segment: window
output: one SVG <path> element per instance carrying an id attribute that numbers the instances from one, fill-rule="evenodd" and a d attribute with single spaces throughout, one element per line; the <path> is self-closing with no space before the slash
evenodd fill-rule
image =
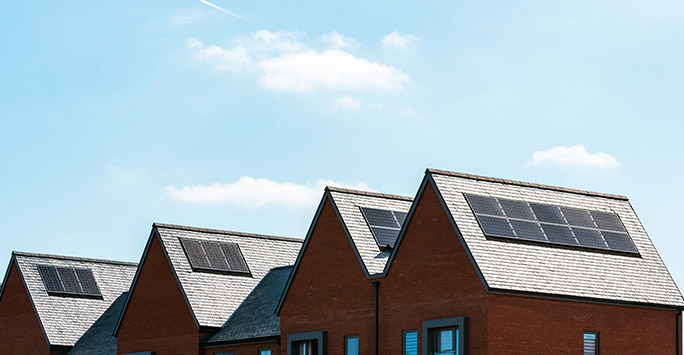
<path id="1" fill-rule="evenodd" d="M 345 336 L 345 355 L 359 355 L 359 336 L 357 335 L 353 335 L 349 336 Z"/>
<path id="2" fill-rule="evenodd" d="M 454 317 L 423 322 L 423 354 L 436 355 L 467 355 L 467 331 L 468 317 Z"/>
<path id="3" fill-rule="evenodd" d="M 418 330 L 403 330 L 403 355 L 418 355 Z"/>
<path id="4" fill-rule="evenodd" d="M 264 349 L 259 349 L 258 354 L 261 355 L 271 355 L 271 348 L 262 348 Z"/>
<path id="5" fill-rule="evenodd" d="M 323 331 L 318 331 L 316 332 L 312 332 L 292 334 L 287 336 L 287 355 L 327 355 L 327 332 Z"/>
<path id="6" fill-rule="evenodd" d="M 233 351 L 228 351 L 230 352 L 216 352 L 212 354 L 214 355 L 237 355 L 237 352 Z"/>
<path id="7" fill-rule="evenodd" d="M 591 331 L 585 331 L 583 335 L 583 355 L 599 355 L 599 333 Z"/>

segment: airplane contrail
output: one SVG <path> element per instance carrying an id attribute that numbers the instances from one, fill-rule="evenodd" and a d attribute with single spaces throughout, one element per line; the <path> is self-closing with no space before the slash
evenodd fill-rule
<path id="1" fill-rule="evenodd" d="M 198 0 L 201 2 L 218 10 L 232 16 L 243 20 L 248 22 L 252 22 L 247 19 L 237 14 L 219 6 L 209 2 L 205 0 Z"/>

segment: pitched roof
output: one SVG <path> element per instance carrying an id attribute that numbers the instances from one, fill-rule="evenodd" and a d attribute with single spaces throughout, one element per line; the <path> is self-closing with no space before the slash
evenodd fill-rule
<path id="1" fill-rule="evenodd" d="M 65 355 L 117 355 L 117 340 L 113 335 L 118 318 L 123 308 L 128 293 L 126 291 L 114 301 L 111 305 L 100 317 L 83 335 L 76 343 L 73 348 L 68 351 Z"/>
<path id="2" fill-rule="evenodd" d="M 606 300 L 620 302 L 682 307 L 684 303 L 681 294 L 628 200 L 624 196 L 604 194 L 527 183 L 433 170 L 426 171 L 427 179 L 432 179 L 468 249 L 489 291 L 501 290 Z M 620 218 L 639 252 L 638 257 L 605 253 L 587 250 L 573 250 L 548 246 L 499 241 L 486 238 L 465 198 L 463 193 L 468 193 L 540 203 L 616 213 Z"/>
<path id="3" fill-rule="evenodd" d="M 136 263 L 41 254 L 13 252 L 12 260 L 15 260 L 50 345 L 55 346 L 73 346 L 76 342 L 122 293 L 128 291 L 137 267 Z M 49 295 L 38 271 L 38 265 L 61 267 L 86 268 L 91 270 L 101 292 L 102 298 L 89 298 Z"/>
<path id="4" fill-rule="evenodd" d="M 279 316 L 274 312 L 293 268 L 292 266 L 273 268 L 261 281 L 226 322 L 220 330 L 208 338 L 204 343 L 207 345 L 232 342 L 238 342 L 244 340 L 273 337 L 280 335 L 280 325 Z"/>
<path id="5" fill-rule="evenodd" d="M 160 237 L 164 249 L 167 254 L 196 320 L 201 327 L 221 327 L 245 298 L 266 274 L 272 268 L 294 263 L 302 243 L 301 239 L 267 236 L 263 235 L 204 229 L 164 224 L 153 225 Z M 238 244 L 251 273 L 251 276 L 244 276 L 220 273 L 203 272 L 193 271 L 179 239 L 186 238 L 205 241 L 230 242 Z"/>
<path id="6" fill-rule="evenodd" d="M 407 213 L 412 204 L 413 199 L 409 197 L 329 187 L 327 191 L 330 195 L 345 227 L 349 235 L 366 271 L 367 276 L 382 274 L 392 250 L 381 250 L 376 241 L 359 207 L 368 207 L 382 209 L 388 209 Z"/>

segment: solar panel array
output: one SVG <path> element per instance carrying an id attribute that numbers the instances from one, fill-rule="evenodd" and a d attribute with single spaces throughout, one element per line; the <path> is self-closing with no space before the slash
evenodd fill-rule
<path id="1" fill-rule="evenodd" d="M 181 242 L 192 268 L 198 270 L 228 272 L 250 275 L 250 271 L 237 244 L 228 242 L 219 242 L 198 240 L 181 238 Z"/>
<path id="2" fill-rule="evenodd" d="M 382 249 L 392 248 L 394 247 L 401 228 L 406 218 L 407 214 L 406 212 L 388 210 L 364 207 L 360 207 L 363 215 L 378 245 Z"/>
<path id="3" fill-rule="evenodd" d="M 80 296 L 101 296 L 101 293 L 93 275 L 92 270 L 67 267 L 57 267 L 53 266 L 39 265 L 38 268 L 39 273 L 48 293 L 55 294 L 73 295 Z"/>
<path id="4" fill-rule="evenodd" d="M 615 213 L 596 211 L 558 206 L 469 194 L 464 194 L 485 235 L 490 236 L 541 242 L 634 253 L 638 252 L 620 219 Z"/>

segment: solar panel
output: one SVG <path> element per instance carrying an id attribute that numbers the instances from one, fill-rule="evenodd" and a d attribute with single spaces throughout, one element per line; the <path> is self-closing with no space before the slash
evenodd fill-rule
<path id="1" fill-rule="evenodd" d="M 53 294 L 80 296 L 101 296 L 101 293 L 93 275 L 92 270 L 68 267 L 57 267 L 53 266 L 39 265 L 38 268 L 39 273 L 48 293 Z"/>
<path id="2" fill-rule="evenodd" d="M 201 271 L 212 271 L 227 272 L 245 274 L 250 274 L 249 269 L 237 244 L 233 243 L 197 240 L 181 238 L 181 243 L 185 251 L 191 266 L 194 270 Z"/>
<path id="3" fill-rule="evenodd" d="M 466 195 L 467 198 L 474 212 L 478 214 L 483 214 L 499 216 L 505 216 L 499 205 L 496 198 L 482 196 L 476 195 Z"/>
<path id="4" fill-rule="evenodd" d="M 378 246 L 383 249 L 389 246 L 390 248 L 394 247 L 401 228 L 407 216 L 406 212 L 388 210 L 365 207 L 359 207 L 375 239 Z"/>
<path id="5" fill-rule="evenodd" d="M 613 213 L 593 211 L 592 210 L 591 214 L 599 228 L 612 231 L 626 232 L 625 228 L 617 215 Z"/>
<path id="6" fill-rule="evenodd" d="M 542 242 L 549 244 L 558 244 L 633 253 L 638 253 L 630 237 L 617 214 L 609 212 L 593 211 L 577 208 L 566 207 L 468 194 L 464 194 L 486 236 L 510 238 Z"/>
<path id="7" fill-rule="evenodd" d="M 517 237 L 521 239 L 542 241 L 546 241 L 546 238 L 539 224 L 540 223 L 528 221 L 510 220 L 510 222 L 517 235 Z"/>
<path id="8" fill-rule="evenodd" d="M 486 216 L 480 216 L 479 219 L 481 225 L 486 235 L 509 237 L 516 237 L 512 229 L 508 222 L 505 218 L 501 218 Z"/>
<path id="9" fill-rule="evenodd" d="M 521 201 L 508 200 L 504 199 L 498 199 L 506 215 L 511 218 L 515 218 L 527 220 L 535 221 L 536 219 L 532 212 L 528 203 Z"/>
<path id="10" fill-rule="evenodd" d="M 38 266 L 38 270 L 42 280 L 46 288 L 47 292 L 52 293 L 64 293 L 64 288 L 59 277 L 57 272 L 55 268 L 51 266 Z"/>
<path id="11" fill-rule="evenodd" d="M 76 269 L 75 271 L 83 290 L 83 293 L 87 295 L 94 295 L 98 296 L 101 295 L 99 288 L 97 284 L 93 275 L 92 270 L 88 269 Z"/>
<path id="12" fill-rule="evenodd" d="M 241 252 L 238 245 L 233 243 L 219 243 L 222 249 L 229 265 L 233 272 L 248 273 L 250 272 Z"/>

